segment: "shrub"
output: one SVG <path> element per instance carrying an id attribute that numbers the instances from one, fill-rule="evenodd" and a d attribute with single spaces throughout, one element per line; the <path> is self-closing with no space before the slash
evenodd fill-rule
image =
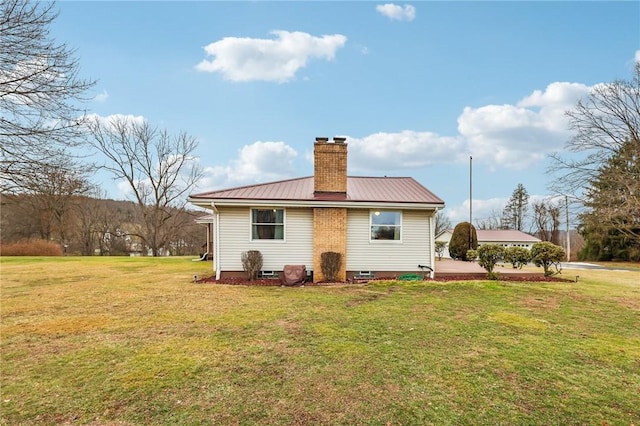
<path id="1" fill-rule="evenodd" d="M 449 245 L 449 252 L 452 258 L 455 259 L 467 260 L 466 255 L 468 250 L 474 250 L 478 247 L 477 240 L 477 233 L 475 227 L 468 222 L 460 222 L 454 229 Z"/>
<path id="2" fill-rule="evenodd" d="M 39 239 L 34 240 L 22 240 L 14 243 L 0 244 L 0 255 L 5 256 L 62 256 L 63 252 L 62 247 L 58 244 L 50 241 Z"/>
<path id="3" fill-rule="evenodd" d="M 501 245 L 495 244 L 484 244 L 479 247 L 477 251 L 478 255 L 478 264 L 484 268 L 487 272 L 488 279 L 498 279 L 499 275 L 493 272 L 496 264 L 504 258 L 505 250 Z"/>
<path id="4" fill-rule="evenodd" d="M 539 267 L 542 266 L 544 270 L 544 275 L 548 276 L 557 274 L 561 272 L 561 267 L 560 262 L 566 258 L 565 250 L 561 247 L 549 242 L 541 242 L 537 243 L 534 243 L 531 250 L 531 258 L 535 265 Z M 551 266 L 555 267 L 555 272 L 551 271 Z"/>
<path id="5" fill-rule="evenodd" d="M 466 256 L 467 261 L 475 261 L 478 257 L 478 251 L 472 249 L 467 251 Z"/>
<path id="6" fill-rule="evenodd" d="M 514 269 L 522 269 L 522 267 L 531 261 L 531 253 L 528 249 L 521 247 L 512 246 L 505 249 L 504 258 L 505 262 L 511 263 Z"/>
<path id="7" fill-rule="evenodd" d="M 326 281 L 333 281 L 336 279 L 337 275 L 341 268 L 342 262 L 342 254 L 337 252 L 323 252 L 321 255 L 321 268 L 323 276 Z"/>
<path id="8" fill-rule="evenodd" d="M 441 260 L 445 250 L 447 246 L 447 242 L 445 241 L 435 241 L 435 252 L 438 256 L 438 260 Z"/>
<path id="9" fill-rule="evenodd" d="M 250 250 L 242 253 L 241 257 L 243 268 L 249 280 L 252 281 L 257 277 L 258 272 L 262 269 L 263 263 L 263 257 L 260 251 L 256 250 Z"/>

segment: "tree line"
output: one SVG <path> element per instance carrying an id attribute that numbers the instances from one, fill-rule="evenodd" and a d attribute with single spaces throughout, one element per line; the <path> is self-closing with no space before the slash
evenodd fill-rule
<path id="1" fill-rule="evenodd" d="M 59 252 L 69 255 L 102 256 L 127 255 L 150 255 L 154 254 L 144 237 L 144 220 L 135 202 L 65 194 L 37 194 L 7 194 L 3 196 L 0 223 L 2 230 L 2 238 L 0 242 L 5 246 L 20 242 L 38 240 L 56 243 L 63 249 Z M 156 255 L 193 255 L 203 253 L 206 231 L 202 225 L 198 225 L 195 221 L 203 213 L 184 209 L 175 209 L 171 213 L 170 226 L 163 228 L 162 242 L 156 249 Z"/>

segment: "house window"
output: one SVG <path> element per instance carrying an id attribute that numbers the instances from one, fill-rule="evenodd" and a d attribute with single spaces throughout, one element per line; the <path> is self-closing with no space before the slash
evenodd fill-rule
<path id="1" fill-rule="evenodd" d="M 402 214 L 398 211 L 377 211 L 371 211 L 370 217 L 371 227 L 371 233 L 370 240 L 390 240 L 401 241 Z"/>
<path id="2" fill-rule="evenodd" d="M 284 209 L 251 209 L 251 232 L 252 240 L 284 240 Z"/>

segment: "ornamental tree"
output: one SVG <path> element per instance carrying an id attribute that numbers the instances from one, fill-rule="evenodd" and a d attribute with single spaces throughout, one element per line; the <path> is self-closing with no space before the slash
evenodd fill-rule
<path id="1" fill-rule="evenodd" d="M 484 268 L 487 272 L 487 277 L 490 279 L 497 279 L 499 275 L 493 272 L 496 264 L 504 258 L 505 249 L 501 245 L 495 244 L 483 244 L 477 249 L 478 257 L 478 264 Z"/>
<path id="2" fill-rule="evenodd" d="M 561 272 L 561 266 L 560 262 L 566 258 L 565 250 L 561 247 L 549 242 L 539 242 L 532 245 L 531 254 L 532 260 L 538 267 L 542 266 L 544 270 L 544 275 L 548 276 L 557 274 Z M 550 269 L 555 266 L 555 273 Z"/>
<path id="3" fill-rule="evenodd" d="M 522 267 L 531 261 L 531 254 L 529 250 L 522 247 L 512 246 L 505 249 L 504 258 L 505 262 L 511 263 L 514 269 L 522 269 Z"/>
<path id="4" fill-rule="evenodd" d="M 435 252 L 438 256 L 438 260 L 441 260 L 445 250 L 447 246 L 447 242 L 445 241 L 435 241 Z"/>

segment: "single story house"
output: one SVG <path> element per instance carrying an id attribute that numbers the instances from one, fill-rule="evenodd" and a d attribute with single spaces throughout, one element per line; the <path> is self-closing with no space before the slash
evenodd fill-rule
<path id="1" fill-rule="evenodd" d="M 509 247 L 516 246 L 530 249 L 533 244 L 541 241 L 540 239 L 523 232 L 516 230 L 476 230 L 478 242 L 478 246 L 485 244 L 498 244 L 504 247 Z M 453 229 L 448 229 L 436 235 L 436 241 L 445 241 L 447 244 L 442 256 L 444 258 L 450 258 L 448 247 L 450 241 L 453 234 Z"/>
<path id="2" fill-rule="evenodd" d="M 314 176 L 199 193 L 190 195 L 189 202 L 212 212 L 211 224 L 213 261 L 217 279 L 244 275 L 241 259 L 242 253 L 249 250 L 259 250 L 263 256 L 263 276 L 281 276 L 285 265 L 305 265 L 314 282 L 324 281 L 321 266 L 321 254 L 329 251 L 342 253 L 342 266 L 337 278 L 343 281 L 357 276 L 378 277 L 396 276 L 403 273 L 421 273 L 430 268 L 434 269 L 435 253 L 435 213 L 444 207 L 443 201 L 411 177 L 363 177 L 347 176 L 347 144 L 344 138 L 335 137 L 332 142 L 327 138 L 316 138 L 314 145 Z"/>

